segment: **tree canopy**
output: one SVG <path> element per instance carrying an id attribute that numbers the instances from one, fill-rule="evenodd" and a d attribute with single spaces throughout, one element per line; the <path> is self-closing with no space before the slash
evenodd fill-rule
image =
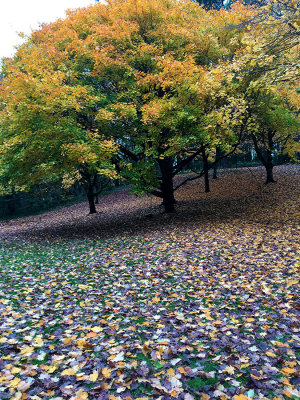
<path id="1" fill-rule="evenodd" d="M 266 93 L 280 91 L 280 96 L 286 99 L 295 91 L 288 73 L 281 73 L 282 81 L 289 83 L 279 86 L 271 80 L 270 71 L 279 71 L 287 58 L 292 64 L 296 56 L 295 46 L 291 46 L 289 51 L 280 52 L 280 63 L 271 41 L 280 34 L 277 22 L 269 25 L 265 34 L 261 36 L 261 25 L 255 23 L 253 31 L 249 32 L 248 20 L 256 20 L 262 11 L 237 3 L 229 9 L 207 10 L 192 1 L 160 0 L 116 0 L 68 12 L 68 18 L 46 25 L 32 34 L 18 50 L 14 58 L 5 60 L 3 70 L 3 78 L 0 88 L 0 172 L 3 190 L 13 186 L 23 190 L 35 183 L 61 179 L 67 185 L 78 179 L 85 184 L 92 212 L 98 177 L 121 177 L 134 184 L 135 192 L 152 194 L 162 197 L 166 211 L 173 211 L 175 204 L 173 178 L 192 160 L 201 156 L 205 161 L 220 148 L 223 155 L 234 150 L 249 130 L 248 125 L 254 117 L 250 114 L 251 93 L 264 82 Z M 289 124 L 296 127 L 294 115 L 297 106 L 289 99 L 289 111 L 280 113 L 286 125 L 279 124 L 275 135 L 286 135 Z M 277 109 L 266 115 L 278 115 Z M 272 102 L 264 104 L 269 111 Z M 265 108 L 258 103 L 256 110 Z M 266 125 L 266 118 L 259 121 Z M 291 133 L 289 142 L 295 137 Z"/>

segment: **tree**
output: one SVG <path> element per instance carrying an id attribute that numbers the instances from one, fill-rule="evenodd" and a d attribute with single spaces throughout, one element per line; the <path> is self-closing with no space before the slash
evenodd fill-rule
<path id="1" fill-rule="evenodd" d="M 119 144 L 118 168 L 121 175 L 133 183 L 137 192 L 144 192 L 162 197 L 166 212 L 173 212 L 175 203 L 173 178 L 191 161 L 201 153 L 204 145 L 206 149 L 212 145 L 211 131 L 206 129 L 205 115 L 214 107 L 212 101 L 220 102 L 223 95 L 215 96 L 215 91 L 220 89 L 220 72 L 216 67 L 213 74 L 211 71 L 221 58 L 234 51 L 234 46 L 226 47 L 234 33 L 223 28 L 243 19 L 251 12 L 240 4 L 231 12 L 222 11 L 222 16 L 207 12 L 191 2 L 159 1 L 111 3 L 107 7 L 101 6 L 97 12 L 109 17 L 89 39 L 89 65 L 94 65 L 92 73 L 103 87 L 103 80 L 105 76 L 107 105 L 100 109 L 96 118 L 105 132 L 113 134 Z M 95 53 L 93 49 L 101 49 L 101 54 Z"/>
<path id="2" fill-rule="evenodd" d="M 299 144 L 297 141 L 297 135 L 299 131 L 299 124 L 296 117 L 291 108 L 277 92 L 273 93 L 264 87 L 256 87 L 252 89 L 251 100 L 249 97 L 249 113 L 251 113 L 248 125 L 248 132 L 251 136 L 257 156 L 266 169 L 266 183 L 274 183 L 273 170 L 274 163 L 273 158 L 280 153 L 286 153 L 292 156 L 299 150 Z"/>
<path id="3" fill-rule="evenodd" d="M 247 28 L 249 33 L 243 36 L 243 41 L 246 46 L 242 51 L 244 55 L 240 59 L 244 64 L 244 69 L 251 77 L 264 74 L 264 79 L 286 82 L 296 82 L 299 78 L 299 70 L 298 66 L 299 54 L 300 20 L 300 4 L 299 0 L 258 0 L 254 3 L 257 4 L 254 15 L 244 21 L 240 26 L 241 29 Z"/>
<path id="4" fill-rule="evenodd" d="M 297 117 L 299 110 L 299 94 L 297 87 L 299 76 L 298 60 L 299 46 L 299 21 L 300 15 L 297 1 L 277 0 L 257 1 L 260 7 L 254 8 L 254 15 L 239 26 L 248 30 L 241 39 L 239 49 L 234 55 L 227 67 L 228 74 L 232 79 L 231 84 L 236 96 L 240 95 L 244 100 L 246 106 L 245 111 L 245 117 L 247 121 L 247 130 L 245 130 L 245 138 L 251 137 L 259 159 L 265 167 L 267 176 L 266 183 L 274 182 L 273 171 L 273 159 L 276 153 L 286 152 L 290 155 L 294 155 L 298 148 L 297 135 L 298 124 Z M 237 37 L 232 40 L 239 40 Z"/>
<path id="5" fill-rule="evenodd" d="M 230 10 L 208 11 L 189 1 L 163 0 L 116 0 L 68 13 L 68 18 L 42 27 L 19 49 L 14 60 L 7 61 L 1 92 L 1 110 L 3 122 L 1 130 L 1 154 L 2 175 L 8 183 L 25 187 L 42 179 L 63 179 L 67 184 L 78 178 L 84 182 L 92 213 L 98 175 L 112 177 L 116 173 L 135 185 L 135 192 L 153 194 L 162 198 L 166 212 L 173 212 L 175 203 L 174 192 L 180 185 L 174 187 L 173 178 L 195 158 L 201 155 L 204 159 L 206 182 L 208 190 L 208 171 L 217 161 L 209 164 L 208 160 L 218 147 L 223 157 L 233 151 L 241 139 L 247 120 L 244 95 L 236 89 L 234 66 L 239 65 L 239 73 L 250 60 L 243 44 L 245 33 L 242 29 L 229 29 L 254 15 L 254 10 L 237 3 Z"/>
<path id="6" fill-rule="evenodd" d="M 90 207 L 90 213 L 96 213 L 94 198 L 96 194 L 95 189 L 99 176 L 114 177 L 115 173 L 111 160 L 117 149 L 112 139 L 105 139 L 92 123 L 95 105 L 98 100 L 96 96 L 79 82 L 76 86 L 68 71 L 58 64 L 58 57 L 51 58 L 51 47 L 36 46 L 32 40 L 19 49 L 14 60 L 7 60 L 4 69 L 4 78 L 0 87 L 0 172 L 2 192 L 8 192 L 14 188 L 21 190 L 25 190 L 36 184 L 62 179 L 65 186 L 69 186 L 76 180 L 80 180 L 85 187 Z"/>

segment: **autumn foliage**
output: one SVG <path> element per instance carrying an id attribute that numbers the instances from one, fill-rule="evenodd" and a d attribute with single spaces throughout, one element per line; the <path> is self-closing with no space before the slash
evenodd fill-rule
<path id="1" fill-rule="evenodd" d="M 252 138 L 258 150 L 270 157 L 274 150 L 288 149 L 290 155 L 295 152 L 295 136 L 298 128 L 295 113 L 297 105 L 293 96 L 295 79 L 289 79 L 291 72 L 282 73 L 282 64 L 288 59 L 292 65 L 296 55 L 296 47 L 291 45 L 288 52 L 282 50 L 280 61 L 267 43 L 279 34 L 278 24 L 267 24 L 263 36 L 261 24 L 255 24 L 250 32 L 248 21 L 258 19 L 258 9 L 237 3 L 229 10 L 209 11 L 190 1 L 164 0 L 116 0 L 86 8 L 70 11 L 66 19 L 44 26 L 30 37 L 18 50 L 14 58 L 5 60 L 0 91 L 0 172 L 3 190 L 13 187 L 22 190 L 36 183 L 61 179 L 64 185 L 71 185 L 75 180 L 83 182 L 89 199 L 91 212 L 95 212 L 94 199 L 100 177 L 121 178 L 133 184 L 135 192 L 153 194 L 162 198 L 166 211 L 173 211 L 175 202 L 173 178 L 192 160 L 202 156 L 207 186 L 208 182 L 208 168 L 218 161 L 217 153 L 223 157 L 235 150 L 241 142 Z M 282 82 L 272 81 L 270 71 L 279 71 L 281 67 Z M 271 21 L 270 9 L 266 9 L 267 16 L 264 21 Z M 264 140 L 271 131 L 272 141 Z M 293 29 L 297 29 L 297 22 L 292 20 Z M 262 98 L 263 104 L 256 101 Z"/>

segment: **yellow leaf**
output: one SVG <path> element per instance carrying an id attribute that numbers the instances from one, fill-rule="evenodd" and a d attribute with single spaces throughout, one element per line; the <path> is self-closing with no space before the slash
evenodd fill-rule
<path id="1" fill-rule="evenodd" d="M 31 354 L 34 350 L 34 347 L 32 346 L 28 346 L 26 347 L 20 351 L 20 354 L 23 355 L 29 353 L 27 354 Z"/>
<path id="2" fill-rule="evenodd" d="M 242 365 L 241 363 L 241 368 L 246 368 L 251 364 L 247 363 L 243 363 Z"/>
<path id="3" fill-rule="evenodd" d="M 102 372 L 102 375 L 106 378 L 110 378 L 111 374 L 111 370 L 108 368 L 103 368 L 101 372 Z"/>
<path id="4" fill-rule="evenodd" d="M 240 395 L 235 395 L 233 398 L 233 400 L 248 400 L 248 397 L 242 394 Z"/>
<path id="5" fill-rule="evenodd" d="M 186 373 L 185 374 L 185 369 L 183 367 L 179 367 L 178 369 L 180 373 L 185 375 Z"/>
<path id="6" fill-rule="evenodd" d="M 37 337 L 36 339 L 35 337 L 34 346 L 39 347 L 41 347 L 43 344 L 43 340 L 39 337 Z"/>
<path id="7" fill-rule="evenodd" d="M 72 340 L 72 338 L 68 337 L 70 338 L 66 338 L 63 343 L 66 345 L 67 345 L 71 344 Z"/>
<path id="8" fill-rule="evenodd" d="M 58 367 L 56 366 L 51 366 L 48 370 L 47 372 L 49 373 L 53 373 L 54 371 L 58 369 Z"/>
<path id="9" fill-rule="evenodd" d="M 21 368 L 15 367 L 14 366 L 11 370 L 11 371 L 12 374 L 16 374 L 20 372 L 21 370 Z"/>
<path id="10" fill-rule="evenodd" d="M 21 381 L 21 379 L 17 377 L 14 378 L 14 379 L 10 381 L 10 387 L 16 388 Z"/>
<path id="11" fill-rule="evenodd" d="M 297 364 L 297 362 L 295 361 L 291 361 L 293 362 L 288 362 L 287 365 L 292 368 L 294 368 Z"/>
<path id="12" fill-rule="evenodd" d="M 152 302 L 155 303 L 159 303 L 160 299 L 159 297 L 154 297 L 153 299 L 152 297 Z"/>
<path id="13" fill-rule="evenodd" d="M 270 351 L 266 352 L 266 356 L 267 355 L 270 357 L 276 358 L 276 354 L 275 354 L 272 352 L 268 352 Z"/>
<path id="14" fill-rule="evenodd" d="M 91 382 L 95 382 L 98 378 L 98 371 L 95 370 L 89 377 L 89 379 Z"/>
<path id="15" fill-rule="evenodd" d="M 287 282 L 287 287 L 289 287 L 293 285 L 297 285 L 298 284 L 298 280 L 291 280 Z"/>
<path id="16" fill-rule="evenodd" d="M 74 369 L 70 368 L 68 369 L 66 369 L 62 371 L 61 375 L 64 376 L 64 375 L 71 376 L 76 374 L 76 371 Z"/>
<path id="17" fill-rule="evenodd" d="M 167 373 L 168 375 L 173 377 L 174 375 L 175 377 L 175 372 L 173 368 L 169 368 L 167 371 Z"/>
<path id="18" fill-rule="evenodd" d="M 88 399 L 88 393 L 86 392 L 82 389 L 80 389 L 80 390 L 76 392 L 76 396 L 75 396 L 74 400 L 84 400 Z"/>
<path id="19" fill-rule="evenodd" d="M 292 386 L 289 381 L 288 378 L 283 378 L 282 383 L 283 381 L 284 385 L 288 386 Z"/>
<path id="20" fill-rule="evenodd" d="M 76 344 L 80 349 L 84 349 L 85 348 L 91 347 L 91 344 L 85 340 L 83 339 L 78 339 L 76 343 Z"/>
<path id="21" fill-rule="evenodd" d="M 287 367 L 283 369 L 282 368 L 281 373 L 282 373 L 286 375 L 292 374 L 296 371 L 292 368 Z"/>
<path id="22" fill-rule="evenodd" d="M 233 375 L 235 371 L 234 367 L 232 366 L 228 366 L 223 370 L 223 374 L 225 372 L 231 375 Z"/>
<path id="23" fill-rule="evenodd" d="M 91 330 L 96 333 L 100 332 L 104 329 L 98 326 L 95 327 L 94 326 Z"/>

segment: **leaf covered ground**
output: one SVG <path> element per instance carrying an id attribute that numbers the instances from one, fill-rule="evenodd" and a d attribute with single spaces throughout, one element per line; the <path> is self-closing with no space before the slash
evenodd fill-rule
<path id="1" fill-rule="evenodd" d="M 177 214 L 163 215 L 158 201 L 151 199 L 136 199 L 125 190 L 103 198 L 98 216 L 87 216 L 86 204 L 81 204 L 42 215 L 0 223 L 2 242 L 0 252 L 0 309 L 0 399 L 127 399 L 203 399 L 299 399 L 299 307 L 298 287 L 299 255 L 299 168 L 279 166 L 275 171 L 278 181 L 277 185 L 263 186 L 262 168 L 222 172 L 218 180 L 212 182 L 212 193 L 205 194 L 197 181 L 182 188 L 178 195 Z"/>

